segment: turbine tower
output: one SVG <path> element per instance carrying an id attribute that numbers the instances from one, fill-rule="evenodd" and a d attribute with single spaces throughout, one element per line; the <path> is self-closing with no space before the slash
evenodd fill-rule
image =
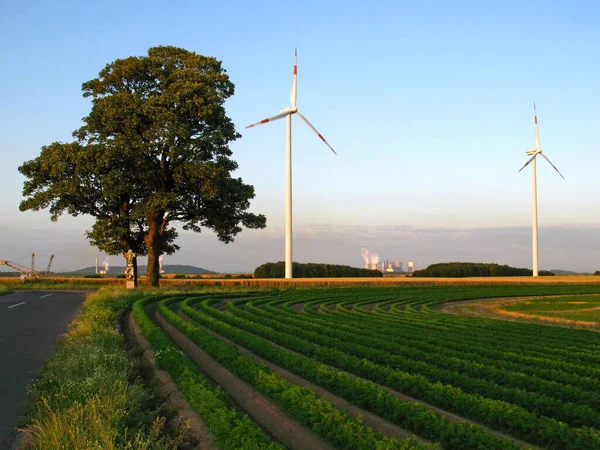
<path id="1" fill-rule="evenodd" d="M 287 146 L 286 169 L 286 232 L 285 255 L 285 278 L 292 278 L 292 179 L 292 142 L 291 138 L 292 132 L 292 115 L 295 114 L 329 147 L 334 154 L 336 153 L 326 140 L 306 118 L 300 114 L 296 106 L 297 88 L 297 50 L 295 50 L 292 88 L 291 93 L 291 106 L 283 109 L 277 114 L 246 127 L 249 128 L 286 117 L 287 121 L 287 127 L 286 138 Z"/>
<path id="2" fill-rule="evenodd" d="M 519 171 L 520 172 L 528 165 L 532 163 L 532 215 L 532 237 L 533 267 L 533 276 L 538 277 L 538 225 L 537 202 L 537 191 L 536 168 L 536 156 L 541 155 L 564 180 L 564 177 L 556 167 L 542 152 L 540 145 L 538 126 L 536 106 L 534 101 L 534 115 L 535 131 L 536 149 L 526 150 L 526 154 L 531 157 Z"/>

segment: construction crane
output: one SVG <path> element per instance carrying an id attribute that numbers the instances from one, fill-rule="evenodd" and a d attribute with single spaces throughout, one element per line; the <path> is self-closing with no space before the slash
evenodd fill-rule
<path id="1" fill-rule="evenodd" d="M 21 274 L 26 278 L 37 278 L 43 275 L 42 274 L 32 269 L 7 260 L 0 260 L 0 265 L 5 265 L 15 270 Z"/>
<path id="2" fill-rule="evenodd" d="M 46 271 L 44 272 L 40 272 L 35 270 L 35 254 L 31 253 L 32 260 L 31 261 L 31 268 L 26 267 L 11 261 L 5 260 L 0 260 L 0 265 L 5 265 L 12 268 L 18 272 L 26 278 L 37 278 L 45 276 L 49 276 L 54 254 L 51 254 L 49 260 Z"/>
<path id="3" fill-rule="evenodd" d="M 48 276 L 50 273 L 50 271 L 52 263 L 54 256 L 54 254 L 51 254 L 49 258 L 49 260 L 45 274 L 46 273 Z"/>

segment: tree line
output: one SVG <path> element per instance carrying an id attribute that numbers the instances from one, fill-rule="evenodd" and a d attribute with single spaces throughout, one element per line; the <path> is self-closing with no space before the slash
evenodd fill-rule
<path id="1" fill-rule="evenodd" d="M 382 271 L 377 270 L 372 270 L 353 267 L 345 265 L 338 265 L 318 263 L 298 263 L 294 262 L 292 266 L 293 277 L 304 278 L 322 278 L 345 277 L 383 277 Z M 285 264 L 282 260 L 276 263 L 270 262 L 266 263 L 256 268 L 254 274 L 254 278 L 284 278 L 285 274 Z"/>
<path id="2" fill-rule="evenodd" d="M 468 277 L 485 277 L 508 276 L 532 276 L 532 269 L 511 267 L 507 265 L 501 265 L 494 263 L 451 262 L 449 263 L 438 263 L 430 265 L 426 268 L 421 270 L 415 271 L 412 276 L 415 277 L 449 277 L 453 278 Z M 543 270 L 538 272 L 540 276 L 555 276 L 553 272 Z"/>

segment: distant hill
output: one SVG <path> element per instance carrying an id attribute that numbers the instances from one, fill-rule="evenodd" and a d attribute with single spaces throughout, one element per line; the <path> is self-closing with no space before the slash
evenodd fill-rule
<path id="1" fill-rule="evenodd" d="M 216 274 L 216 272 L 194 266 L 186 265 L 163 265 L 164 274 Z M 83 275 L 95 274 L 96 270 L 94 266 L 84 268 L 75 271 L 63 272 L 64 274 Z M 117 275 L 122 274 L 126 271 L 124 266 L 109 266 L 108 275 Z M 147 269 L 147 265 L 138 265 L 138 275 L 144 275 Z"/>
<path id="2" fill-rule="evenodd" d="M 573 271 L 564 270 L 553 269 L 549 271 L 557 275 L 585 275 L 590 273 L 575 272 Z"/>

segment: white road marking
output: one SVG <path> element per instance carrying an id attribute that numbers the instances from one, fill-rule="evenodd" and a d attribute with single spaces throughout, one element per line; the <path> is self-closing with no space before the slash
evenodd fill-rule
<path id="1" fill-rule="evenodd" d="M 51 294 L 47 294 L 40 297 L 41 298 L 45 298 L 53 295 Z"/>
<path id="2" fill-rule="evenodd" d="M 20 302 L 22 303 L 15 304 L 7 307 L 7 309 L 8 309 L 22 305 L 26 303 L 27 302 Z"/>

